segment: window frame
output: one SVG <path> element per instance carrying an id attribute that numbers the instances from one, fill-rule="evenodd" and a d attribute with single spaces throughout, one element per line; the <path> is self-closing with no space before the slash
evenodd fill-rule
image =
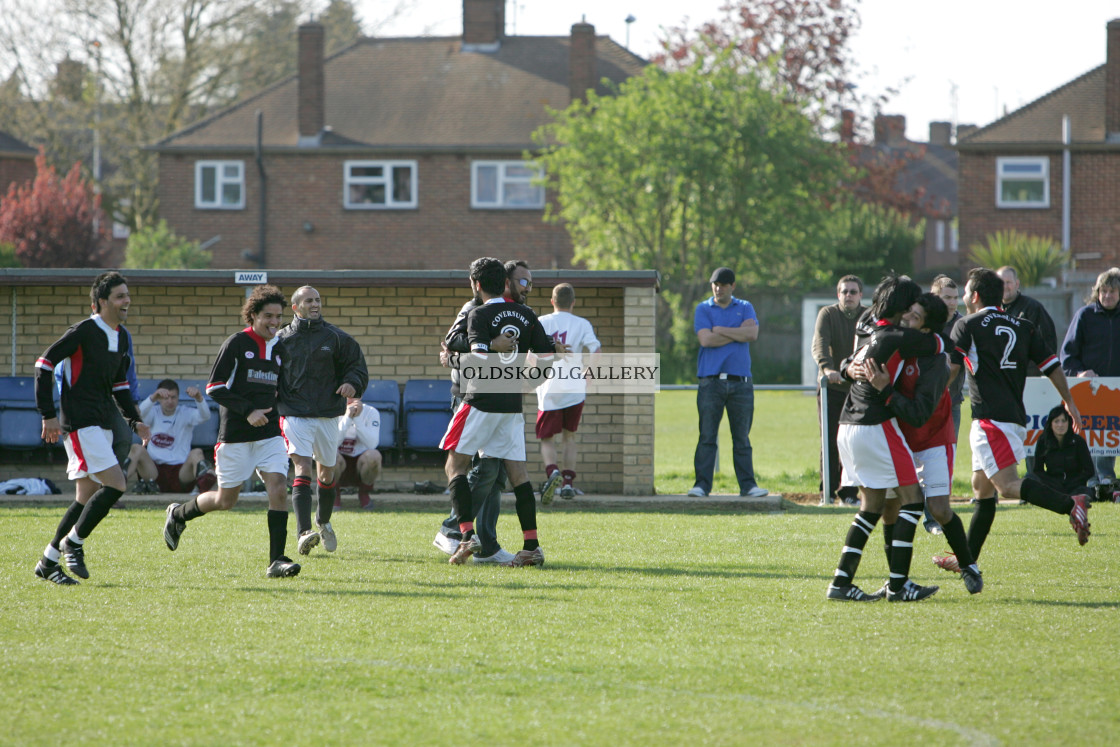
<path id="1" fill-rule="evenodd" d="M 201 210 L 241 210 L 245 208 L 246 195 L 245 164 L 243 160 L 225 160 L 209 159 L 195 161 L 194 208 Z M 215 200 L 211 202 L 204 202 L 202 192 L 202 171 L 206 168 L 213 168 L 215 172 Z M 236 204 L 222 203 L 223 186 L 235 182 L 239 188 L 239 199 Z M 228 178 L 222 173 L 226 166 L 237 166 L 238 172 L 236 179 Z"/>
<path id="2" fill-rule="evenodd" d="M 409 210 L 418 208 L 418 161 L 406 159 L 350 159 L 343 162 L 343 207 L 347 210 Z M 361 202 L 355 203 L 350 201 L 351 187 L 355 185 L 370 185 L 383 184 L 385 188 L 386 202 L 382 204 Z M 410 198 L 407 202 L 394 200 L 392 182 L 394 169 L 406 167 L 411 171 L 410 186 Z M 355 167 L 372 167 L 370 166 L 383 167 L 386 175 L 382 177 L 353 177 L 350 170 Z"/>
<path id="3" fill-rule="evenodd" d="M 513 160 L 476 160 L 471 162 L 471 208 L 486 210 L 544 210 L 547 200 L 543 184 L 533 184 L 544 177 L 543 167 L 535 161 Z M 507 183 L 525 183 L 540 190 L 540 199 L 538 204 L 524 205 L 506 204 L 504 200 L 505 187 Z M 497 193 L 499 198 L 497 202 L 482 202 L 479 198 L 479 170 L 484 167 L 498 167 Z M 508 177 L 506 173 L 507 167 L 514 167 L 535 169 L 536 174 L 527 180 L 517 177 Z"/>
<path id="4" fill-rule="evenodd" d="M 1038 209 L 1050 207 L 1050 159 L 1046 156 L 1009 156 L 996 158 L 996 174 L 995 187 L 997 208 L 1006 209 Z M 1004 166 L 1037 165 L 1041 167 L 1041 172 L 1036 178 L 1042 183 L 1042 200 L 1029 202 L 1004 200 L 1002 188 L 1005 179 L 1010 180 L 1025 181 L 1035 178 L 1031 175 L 1008 175 L 1004 173 Z"/>

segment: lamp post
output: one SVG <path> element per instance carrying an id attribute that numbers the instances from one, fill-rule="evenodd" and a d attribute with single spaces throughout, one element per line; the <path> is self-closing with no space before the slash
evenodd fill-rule
<path id="1" fill-rule="evenodd" d="M 629 13 L 625 19 L 626 29 L 626 41 L 625 46 L 628 51 L 630 47 L 630 28 L 632 24 L 637 20 L 635 16 Z"/>

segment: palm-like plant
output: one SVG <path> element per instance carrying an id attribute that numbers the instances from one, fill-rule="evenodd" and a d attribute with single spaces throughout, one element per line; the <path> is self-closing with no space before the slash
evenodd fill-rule
<path id="1" fill-rule="evenodd" d="M 989 234 L 985 239 L 986 245 L 974 244 L 970 249 L 970 259 L 979 266 L 995 269 L 1007 265 L 1015 268 L 1022 285 L 1026 287 L 1038 286 L 1043 278 L 1054 275 L 1068 263 L 1068 254 L 1055 244 L 1052 239 L 1023 233 L 1012 229 Z"/>

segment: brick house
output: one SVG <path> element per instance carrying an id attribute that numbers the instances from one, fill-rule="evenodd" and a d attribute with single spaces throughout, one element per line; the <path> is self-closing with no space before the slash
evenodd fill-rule
<path id="1" fill-rule="evenodd" d="M 11 184 L 28 182 L 34 179 L 36 172 L 34 160 L 37 154 L 35 149 L 6 132 L 0 131 L 0 200 L 7 193 Z"/>
<path id="2" fill-rule="evenodd" d="M 1051 238 L 1069 252 L 1076 265 L 1076 280 L 1067 274 L 1067 281 L 1084 282 L 1085 278 L 1120 263 L 1120 47 L 1120 18 L 1107 23 L 1107 62 L 1034 101 L 959 140 L 960 244 L 966 248 L 981 242 L 991 233 L 1008 229 Z M 968 268 L 967 250 L 960 257 L 962 271 Z"/>
<path id="3" fill-rule="evenodd" d="M 254 262 L 264 267 L 299 269 L 460 269 L 479 255 L 525 258 L 536 269 L 571 267 L 573 247 L 563 226 L 543 223 L 547 196 L 530 181 L 536 170 L 523 163 L 522 155 L 534 147 L 530 133 L 549 120 L 546 108 L 562 109 L 591 89 L 607 93 L 603 79 L 617 84 L 640 72 L 646 62 L 606 37 L 597 37 L 591 24 L 575 23 L 568 37 L 505 36 L 503 0 L 463 0 L 464 28 L 462 37 L 367 38 L 323 60 L 324 28 L 315 22 L 300 26 L 298 75 L 274 85 L 151 146 L 158 153 L 160 214 L 179 235 L 211 244 L 215 268 L 244 267 Z"/>

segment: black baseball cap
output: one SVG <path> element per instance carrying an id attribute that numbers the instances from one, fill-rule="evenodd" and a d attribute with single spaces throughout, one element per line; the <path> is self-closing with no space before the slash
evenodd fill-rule
<path id="1" fill-rule="evenodd" d="M 735 281 L 735 274 L 733 270 L 727 267 L 721 267 L 714 270 L 709 283 L 733 284 Z"/>

